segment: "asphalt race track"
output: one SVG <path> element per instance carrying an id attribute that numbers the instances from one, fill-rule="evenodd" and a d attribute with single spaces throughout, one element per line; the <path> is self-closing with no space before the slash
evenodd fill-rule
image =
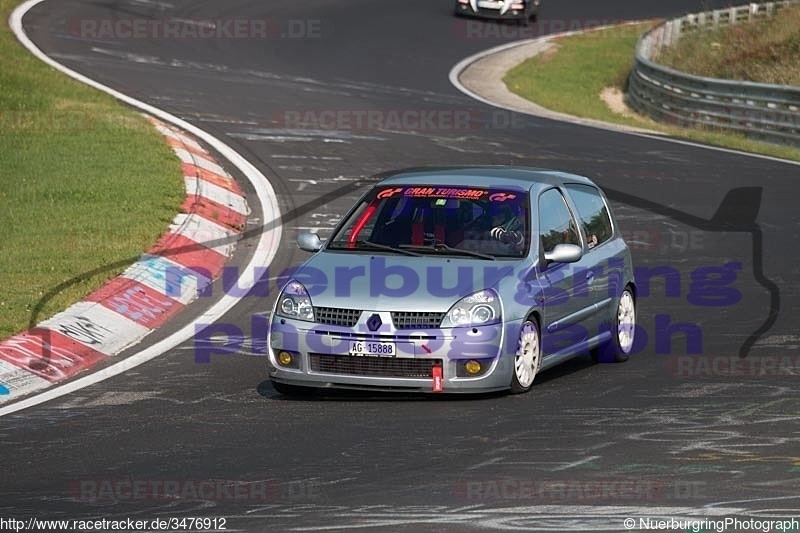
<path id="1" fill-rule="evenodd" d="M 83 74 L 198 125 L 233 146 L 269 178 L 280 199 L 284 239 L 270 270 L 270 296 L 245 298 L 225 317 L 215 333 L 240 329 L 242 348 L 236 354 L 214 353 L 207 364 L 198 363 L 192 341 L 125 374 L 51 402 L 0 419 L 4 468 L 0 488 L 0 516 L 68 518 L 226 517 L 228 530 L 260 531 L 333 528 L 396 531 L 524 528 L 534 531 L 622 530 L 625 517 L 800 516 L 800 399 L 797 392 L 800 237 L 796 193 L 800 167 L 776 161 L 506 113 L 463 96 L 447 81 L 450 68 L 465 57 L 505 41 L 464 33 L 465 21 L 453 18 L 451 1 L 306 0 L 302 2 L 149 0 L 64 0 L 41 3 L 24 20 L 28 35 L 51 57 Z M 390 169 L 443 164 L 518 164 L 555 168 L 591 176 L 610 193 L 620 225 L 633 245 L 635 265 L 674 273 L 669 284 L 656 275 L 639 302 L 639 320 L 649 339 L 628 363 L 594 365 L 582 358 L 541 374 L 530 394 L 448 398 L 342 393 L 295 401 L 276 394 L 266 378 L 262 324 L 276 294 L 275 277 L 307 256 L 295 247 L 296 232 L 315 227 L 324 235 L 369 184 L 369 175 Z M 73 29 L 81 19 L 270 19 L 292 34 L 266 39 L 124 39 L 80 37 Z M 642 19 L 699 10 L 709 2 L 674 0 L 546 0 L 541 15 L 544 32 L 570 21 Z M 384 118 L 394 111 L 432 112 L 444 117 L 469 112 L 468 126 L 300 128 L 287 119 L 299 112 L 366 111 Z M 177 499 L 86 491 L 124 480 L 197 486 L 202 481 L 266 484 L 267 492 Z M 755 362 L 733 376 L 720 376 L 719 365 L 744 355 Z M 273 214 L 256 211 L 249 229 L 276 222 Z M 796 363 L 778 375 L 756 375 L 788 360 Z M 233 264 L 242 264 L 252 249 L 244 241 Z M 669 334 L 668 327 L 684 323 L 692 334 Z M 741 188 L 723 210 L 714 216 L 729 191 Z M 173 323 L 148 343 L 181 326 Z M 192 304 L 196 314 L 207 302 Z"/>

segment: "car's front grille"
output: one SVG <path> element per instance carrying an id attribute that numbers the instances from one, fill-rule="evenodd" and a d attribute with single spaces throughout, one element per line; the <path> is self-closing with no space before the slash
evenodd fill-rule
<path id="1" fill-rule="evenodd" d="M 362 310 L 354 309 L 346 309 L 326 307 L 314 307 L 315 319 L 317 323 L 341 326 L 348 327 L 352 327 L 356 325 L 361 315 Z"/>
<path id="2" fill-rule="evenodd" d="M 442 312 L 390 312 L 395 329 L 423 329 L 438 328 L 446 313 Z"/>
<path id="3" fill-rule="evenodd" d="M 432 367 L 442 365 L 442 359 L 418 359 L 338 355 L 309 353 L 311 370 L 316 372 L 346 375 L 385 377 L 414 378 L 432 378 Z"/>
<path id="4" fill-rule="evenodd" d="M 316 335 L 328 335 L 338 339 L 361 340 L 382 340 L 388 342 L 432 341 L 437 340 L 438 336 L 434 334 L 415 332 L 411 332 L 405 335 L 386 333 L 387 334 L 379 333 L 372 334 L 357 332 L 338 331 L 331 329 L 315 328 L 311 331 Z"/>

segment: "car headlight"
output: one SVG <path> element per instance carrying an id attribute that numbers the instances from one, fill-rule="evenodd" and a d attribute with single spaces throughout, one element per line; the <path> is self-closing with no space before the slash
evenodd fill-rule
<path id="1" fill-rule="evenodd" d="M 276 311 L 276 315 L 284 317 L 308 321 L 314 321 L 314 310 L 310 298 L 306 289 L 300 282 L 291 280 L 284 288 L 279 296 Z"/>
<path id="2" fill-rule="evenodd" d="M 482 290 L 465 297 L 460 300 L 451 307 L 441 324 L 441 328 L 450 327 L 475 326 L 492 324 L 500 321 L 502 317 L 501 305 L 498 295 L 492 290 Z"/>

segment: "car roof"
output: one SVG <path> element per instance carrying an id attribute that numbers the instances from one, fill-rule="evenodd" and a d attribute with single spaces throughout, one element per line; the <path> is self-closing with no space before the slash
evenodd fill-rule
<path id="1" fill-rule="evenodd" d="M 580 183 L 590 185 L 596 185 L 588 178 L 573 174 L 550 169 L 516 166 L 451 166 L 449 167 L 429 167 L 413 168 L 383 173 L 375 177 L 381 180 L 378 185 L 431 185 L 464 186 L 520 187 L 536 191 L 567 183 Z"/>

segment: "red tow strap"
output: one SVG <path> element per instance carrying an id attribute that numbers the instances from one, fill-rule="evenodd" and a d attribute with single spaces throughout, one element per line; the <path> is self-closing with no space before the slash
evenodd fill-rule
<path id="1" fill-rule="evenodd" d="M 442 366 L 437 365 L 432 367 L 433 387 L 433 392 L 443 392 L 443 371 Z"/>

